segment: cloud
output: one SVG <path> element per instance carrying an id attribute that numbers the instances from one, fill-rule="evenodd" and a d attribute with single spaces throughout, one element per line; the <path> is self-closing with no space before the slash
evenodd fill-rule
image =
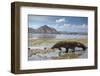
<path id="1" fill-rule="evenodd" d="M 58 23 L 65 22 L 65 18 L 59 18 L 61 19 L 57 19 L 56 22 Z"/>
<path id="2" fill-rule="evenodd" d="M 85 29 L 89 27 L 85 24 L 79 25 L 66 24 L 62 25 L 66 28 L 72 28 Z"/>
<path id="3" fill-rule="evenodd" d="M 65 22 L 63 26 L 67 28 L 71 26 L 70 24 L 65 24 Z"/>
<path id="4" fill-rule="evenodd" d="M 83 24 L 82 23 L 81 28 L 87 28 L 89 27 L 85 24 Z"/>

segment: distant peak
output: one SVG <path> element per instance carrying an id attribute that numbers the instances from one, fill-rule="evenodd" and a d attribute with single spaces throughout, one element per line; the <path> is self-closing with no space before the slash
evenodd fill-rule
<path id="1" fill-rule="evenodd" d="M 46 25 L 45 25 L 43 26 L 48 26 Z"/>
<path id="2" fill-rule="evenodd" d="M 39 29 L 42 28 L 46 28 L 50 29 L 52 28 L 46 25 L 42 25 L 44 26 L 39 27 Z"/>
<path id="3" fill-rule="evenodd" d="M 44 25 L 41 27 L 48 27 L 50 26 Z"/>
<path id="4" fill-rule="evenodd" d="M 48 26 L 49 25 L 44 25 L 40 27 L 39 28 L 34 30 L 35 29 L 31 30 L 33 29 L 29 29 L 30 32 L 37 33 L 58 33 L 56 29 Z"/>

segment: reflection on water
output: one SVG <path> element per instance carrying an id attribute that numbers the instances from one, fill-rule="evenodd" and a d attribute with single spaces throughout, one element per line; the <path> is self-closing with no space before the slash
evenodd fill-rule
<path id="1" fill-rule="evenodd" d="M 29 33 L 28 36 L 30 38 L 35 38 L 33 39 L 42 38 L 54 38 L 59 39 L 72 38 L 86 38 L 88 36 L 86 35 L 73 34 L 33 34 Z"/>

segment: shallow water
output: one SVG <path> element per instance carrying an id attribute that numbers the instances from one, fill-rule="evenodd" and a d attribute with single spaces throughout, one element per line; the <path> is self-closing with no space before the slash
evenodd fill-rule
<path id="1" fill-rule="evenodd" d="M 66 54 L 64 49 L 61 51 L 57 49 L 56 50 L 45 53 L 38 53 L 34 55 L 33 53 L 33 55 L 28 57 L 28 60 L 47 60 L 55 58 L 53 57 L 58 57 L 58 58 L 63 55 Z M 78 55 L 79 54 L 81 55 L 77 58 L 88 58 L 88 51 L 86 50 L 84 51 L 77 51 L 74 53 Z M 41 51 L 41 50 L 40 49 L 40 51 Z"/>
<path id="2" fill-rule="evenodd" d="M 61 40 L 64 39 L 72 39 L 77 38 L 75 39 L 82 38 L 87 38 L 87 35 L 78 35 L 64 34 L 29 34 L 29 38 L 36 39 L 40 39 L 41 41 L 41 38 L 49 38 L 47 39 L 52 38 Z M 67 53 L 64 52 L 64 48 L 62 52 L 58 50 L 50 52 L 44 53 L 45 54 L 39 53 L 35 55 L 30 56 L 29 55 L 28 60 L 48 60 L 53 58 L 54 57 L 60 57 L 60 55 L 63 55 Z M 34 49 L 38 49 L 38 48 L 43 50 L 45 48 L 50 48 L 54 45 L 53 44 L 49 44 L 45 45 L 47 44 L 43 45 L 45 44 L 38 45 L 34 45 L 34 46 L 30 44 L 32 42 L 30 42 L 28 48 Z M 74 53 L 78 54 L 82 54 L 82 55 L 78 57 L 80 58 L 87 58 L 88 54 L 87 50 L 86 52 L 82 52 L 78 51 Z M 59 54 L 60 53 L 62 54 Z"/>
<path id="3" fill-rule="evenodd" d="M 33 39 L 42 38 L 52 38 L 61 39 L 72 38 L 70 39 L 77 38 L 86 38 L 87 36 L 88 35 L 84 35 L 76 34 L 77 35 L 71 34 L 29 34 L 29 38 L 35 38 Z"/>
<path id="4" fill-rule="evenodd" d="M 43 54 L 44 53 L 38 53 L 35 55 L 30 56 L 28 59 L 29 60 L 43 60 L 52 59 L 52 57 L 59 57 L 59 52 L 61 51 L 57 50 L 53 50 L 55 51 L 51 51 Z M 39 50 L 42 51 L 44 50 Z"/>

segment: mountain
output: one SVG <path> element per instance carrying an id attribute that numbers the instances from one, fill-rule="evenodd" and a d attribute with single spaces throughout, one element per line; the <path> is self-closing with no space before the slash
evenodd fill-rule
<path id="1" fill-rule="evenodd" d="M 78 35 L 76 34 L 83 35 L 87 35 L 87 33 L 85 32 L 70 32 L 62 31 L 58 31 L 55 29 L 46 25 L 42 26 L 36 29 L 32 28 L 28 28 L 28 33 L 34 33 L 32 34 L 36 33 L 34 34 L 39 33 L 39 34 L 43 33 L 44 35 L 44 33 L 51 34 L 71 34 Z"/>
<path id="2" fill-rule="evenodd" d="M 37 29 L 39 33 L 58 33 L 56 29 L 53 28 L 46 25 L 42 26 L 41 27 Z"/>
<path id="3" fill-rule="evenodd" d="M 55 34 L 56 33 L 60 33 L 55 29 L 46 25 L 43 26 L 39 27 L 38 29 L 28 28 L 28 32 L 31 33 L 48 33 L 49 34 L 54 33 Z"/>
<path id="4" fill-rule="evenodd" d="M 28 32 L 31 33 L 36 33 L 37 31 L 37 30 L 32 28 L 28 28 Z"/>

